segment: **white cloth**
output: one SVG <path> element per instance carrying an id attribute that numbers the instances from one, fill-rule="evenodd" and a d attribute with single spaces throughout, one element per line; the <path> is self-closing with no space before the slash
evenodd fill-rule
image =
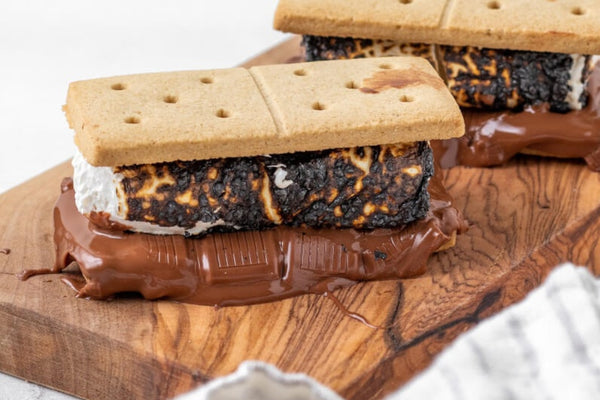
<path id="1" fill-rule="evenodd" d="M 437 358 L 431 366 L 397 392 L 389 396 L 386 400 L 437 399 L 511 399 L 600 399 L 600 283 L 586 269 L 567 264 L 555 269 L 541 286 L 529 294 L 525 300 L 484 321 L 474 328 L 461 336 Z"/>
<path id="2" fill-rule="evenodd" d="M 175 400 L 234 400 L 238 399 L 251 400 L 343 400 L 336 393 L 304 374 L 291 374 L 283 373 L 272 365 L 258 361 L 246 361 L 239 366 L 238 370 L 227 376 L 216 379 L 186 394 L 179 396 Z"/>

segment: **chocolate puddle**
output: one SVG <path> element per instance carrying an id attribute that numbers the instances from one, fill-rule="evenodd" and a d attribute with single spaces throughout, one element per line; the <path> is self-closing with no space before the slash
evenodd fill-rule
<path id="1" fill-rule="evenodd" d="M 203 238 L 185 238 L 181 236 L 160 236 L 104 230 L 95 225 L 76 210 L 71 179 L 63 181 L 61 194 L 54 209 L 56 261 L 52 270 L 23 271 L 21 279 L 39 274 L 62 271 L 73 261 L 77 261 L 86 284 L 65 277 L 67 282 L 76 292 L 78 297 L 104 299 L 121 292 L 138 292 L 147 299 L 169 298 L 188 303 L 219 306 L 240 305 L 271 301 L 307 293 L 324 293 L 365 280 L 409 278 L 422 274 L 430 255 L 450 240 L 454 232 L 466 230 L 465 222 L 460 214 L 452 205 L 450 197 L 442 186 L 439 178 L 435 177 L 430 181 L 431 208 L 427 217 L 402 229 L 379 229 L 365 232 L 352 229 L 313 229 L 281 227 L 263 231 L 249 231 L 209 235 Z"/>
<path id="2" fill-rule="evenodd" d="M 524 150 L 533 154 L 548 155 L 567 158 L 584 158 L 591 169 L 600 172 L 600 66 L 596 66 L 591 75 L 588 84 L 590 93 L 588 103 L 584 109 L 573 111 L 563 114 L 551 112 L 547 105 L 527 106 L 523 112 L 502 111 L 494 112 L 471 109 L 462 109 L 466 126 L 466 133 L 464 137 L 442 141 L 432 141 L 432 147 L 437 161 L 444 168 L 460 165 L 482 167 L 502 164 L 518 153 Z"/>

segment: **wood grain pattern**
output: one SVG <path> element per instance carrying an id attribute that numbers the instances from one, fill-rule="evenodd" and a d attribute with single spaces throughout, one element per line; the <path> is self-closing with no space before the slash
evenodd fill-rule
<path id="1" fill-rule="evenodd" d="M 561 261 L 570 260 L 600 274 L 600 198 L 600 174 L 592 173 L 580 162 L 521 157 L 502 167 L 489 169 L 455 168 L 445 172 L 445 183 L 472 224 L 469 232 L 459 237 L 456 247 L 432 258 L 427 275 L 412 280 L 365 283 L 335 292 L 341 303 L 350 310 L 361 314 L 380 329 L 373 329 L 345 315 L 327 297 L 308 295 L 269 304 L 216 309 L 164 301 L 147 302 L 133 296 L 108 302 L 75 299 L 72 291 L 60 282 L 60 275 L 39 276 L 22 283 L 14 275 L 24 268 L 47 267 L 53 263 L 51 208 L 59 193 L 60 179 L 72 172 L 67 162 L 0 196 L 0 248 L 10 248 L 10 254 L 0 253 L 0 370 L 48 386 L 89 399 L 165 399 L 218 376 L 232 372 L 242 360 L 257 359 L 273 363 L 285 371 L 307 373 L 349 399 L 382 398 L 424 368 L 452 340 L 484 318 L 523 298 Z M 292 42 L 260 59 L 262 63 L 286 61 L 298 53 L 297 38 Z"/>

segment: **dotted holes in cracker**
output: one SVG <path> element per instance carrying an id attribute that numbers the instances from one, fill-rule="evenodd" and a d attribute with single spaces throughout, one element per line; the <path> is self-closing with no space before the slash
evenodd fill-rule
<path id="1" fill-rule="evenodd" d="M 206 84 L 212 84 L 214 81 L 214 79 L 210 77 L 204 77 L 200 79 L 201 83 Z"/>
<path id="2" fill-rule="evenodd" d="M 392 69 L 392 65 L 385 63 L 384 64 L 380 64 L 379 67 L 381 69 Z"/>
<path id="3" fill-rule="evenodd" d="M 356 83 L 355 81 L 350 81 L 346 83 L 345 87 L 349 89 L 357 89 L 359 87 Z"/>
<path id="4" fill-rule="evenodd" d="M 122 83 L 116 83 L 112 85 L 111 84 L 111 89 L 117 91 L 124 90 L 126 89 L 126 85 Z"/>
<path id="5" fill-rule="evenodd" d="M 174 104 L 178 102 L 178 100 L 177 96 L 169 95 L 168 95 L 163 98 L 163 100 L 164 102 L 170 104 Z"/>
<path id="6" fill-rule="evenodd" d="M 124 122 L 128 124 L 139 124 L 141 121 L 139 117 L 134 116 L 130 116 L 130 117 L 125 118 Z"/>
<path id="7" fill-rule="evenodd" d="M 571 9 L 571 14 L 577 16 L 581 16 L 585 14 L 585 10 L 580 7 L 575 7 Z"/>
<path id="8" fill-rule="evenodd" d="M 298 70 L 293 71 L 294 75 L 299 76 L 306 76 L 307 74 L 306 70 L 302 69 L 298 69 Z"/>
<path id="9" fill-rule="evenodd" d="M 231 114 L 226 110 L 224 109 L 218 109 L 215 115 L 220 118 L 229 118 Z"/>
<path id="10" fill-rule="evenodd" d="M 411 96 L 406 95 L 402 95 L 400 98 L 400 101 L 403 103 L 409 103 L 414 101 L 415 99 Z"/>
<path id="11" fill-rule="evenodd" d="M 326 107 L 323 103 L 319 102 L 316 102 L 312 104 L 312 109 L 316 111 L 322 111 L 326 109 Z"/>
<path id="12" fill-rule="evenodd" d="M 487 4 L 487 8 L 491 10 L 498 10 L 501 8 L 501 4 L 497 1 L 489 1 Z"/>
<path id="13" fill-rule="evenodd" d="M 412 0 L 399 0 L 399 3 L 407 5 L 405 4 L 411 4 L 412 2 Z"/>

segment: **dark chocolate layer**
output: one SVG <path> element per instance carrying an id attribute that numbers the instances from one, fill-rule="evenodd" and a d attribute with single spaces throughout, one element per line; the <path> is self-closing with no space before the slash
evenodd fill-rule
<path id="1" fill-rule="evenodd" d="M 433 172 L 432 150 L 426 142 L 421 143 L 375 146 L 253 157 L 165 163 L 119 167 L 114 171 L 123 176 L 121 185 L 127 200 L 127 220 L 151 222 L 163 226 L 176 226 L 193 228 L 197 222 L 214 224 L 221 221 L 224 225 L 238 229 L 264 229 L 279 225 L 318 227 L 352 227 L 366 229 L 400 226 L 425 216 L 429 203 L 427 184 Z"/>
<path id="2" fill-rule="evenodd" d="M 77 211 L 71 181 L 66 179 L 54 211 L 56 255 L 56 262 L 52 271 L 40 269 L 39 273 L 59 272 L 75 259 L 86 281 L 84 285 L 73 278 L 68 281 L 78 292 L 78 296 L 100 299 L 122 292 L 138 292 L 148 299 L 167 297 L 190 303 L 212 305 L 237 305 L 269 301 L 306 293 L 322 293 L 363 280 L 405 278 L 423 274 L 427 260 L 432 253 L 452 241 L 455 234 L 466 228 L 462 215 L 452 206 L 451 199 L 442 186 L 440 180 L 434 177 L 429 186 L 432 207 L 425 218 L 401 228 L 361 231 L 353 229 L 320 229 L 280 227 L 262 231 L 249 231 L 210 235 L 203 238 L 186 238 L 177 235 L 164 236 L 104 230 L 95 225 Z M 35 275 L 37 271 L 25 271 L 23 278 Z"/>

